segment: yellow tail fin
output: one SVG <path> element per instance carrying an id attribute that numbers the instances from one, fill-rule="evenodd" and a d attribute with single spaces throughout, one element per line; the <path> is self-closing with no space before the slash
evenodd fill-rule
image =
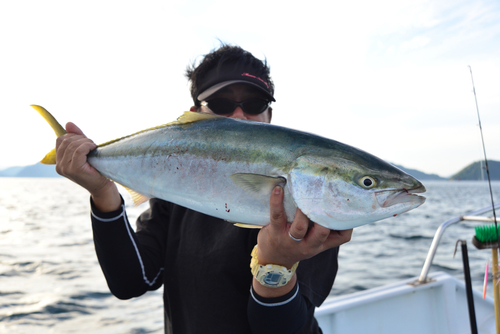
<path id="1" fill-rule="evenodd" d="M 57 136 L 58 137 L 67 134 L 65 130 L 51 114 L 44 108 L 40 106 L 36 105 L 31 105 L 49 124 L 52 128 Z M 44 164 L 56 164 L 56 152 L 55 148 L 49 152 L 40 162 Z"/>

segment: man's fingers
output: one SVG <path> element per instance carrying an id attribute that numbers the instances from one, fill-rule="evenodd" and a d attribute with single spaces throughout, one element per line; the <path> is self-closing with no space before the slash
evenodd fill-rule
<path id="1" fill-rule="evenodd" d="M 322 247 L 325 242 L 327 241 L 330 236 L 332 231 L 329 229 L 318 224 L 314 224 L 309 230 L 309 232 L 307 238 L 309 244 L 313 247 Z"/>
<path id="2" fill-rule="evenodd" d="M 296 212 L 295 218 L 291 226 L 290 227 L 289 232 L 292 239 L 299 239 L 297 240 L 303 239 L 306 235 L 308 231 L 309 225 L 309 221 L 308 217 L 304 214 L 303 214 L 301 210 L 297 209 Z"/>
<path id="3" fill-rule="evenodd" d="M 270 224 L 261 229 L 258 236 L 258 251 L 259 261 L 264 261 L 261 263 L 272 263 L 279 264 L 290 267 L 298 261 L 310 258 L 326 250 L 343 244 L 349 241 L 353 230 L 339 231 L 334 231 L 310 221 L 308 217 L 299 209 L 296 210 L 294 221 L 290 224 L 288 222 L 283 203 L 284 195 L 284 191 L 280 186 L 276 186 L 271 192 L 270 201 Z"/>
<path id="4" fill-rule="evenodd" d="M 286 215 L 285 210 L 283 204 L 283 190 L 280 186 L 276 186 L 273 190 L 271 194 L 270 201 L 270 213 L 271 225 L 277 226 L 281 226 L 286 224 Z"/>
<path id="5" fill-rule="evenodd" d="M 62 158 L 66 162 L 68 156 L 72 156 L 76 153 L 86 155 L 97 146 L 91 140 L 85 137 L 80 135 L 70 134 L 65 134 L 57 139 L 56 145 L 57 151 L 57 162 Z"/>
<path id="6" fill-rule="evenodd" d="M 354 229 L 349 229 L 347 230 L 340 230 L 342 231 L 332 230 L 330 233 L 327 240 L 325 241 L 325 245 L 327 248 L 331 248 L 339 246 L 350 241 L 352 236 L 353 230 Z"/>
<path id="7" fill-rule="evenodd" d="M 77 126 L 73 123 L 72 122 L 68 122 L 66 125 L 66 130 L 68 133 L 72 133 L 80 135 L 84 135 L 83 131 Z"/>
<path id="8" fill-rule="evenodd" d="M 82 172 L 89 168 L 87 164 L 87 154 L 97 146 L 89 139 L 82 135 L 77 135 L 73 133 L 69 133 L 57 138 L 56 172 L 71 179 L 73 174 Z"/>

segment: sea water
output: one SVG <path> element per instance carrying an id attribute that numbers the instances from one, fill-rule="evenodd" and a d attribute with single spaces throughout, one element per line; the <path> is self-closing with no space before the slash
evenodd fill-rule
<path id="1" fill-rule="evenodd" d="M 163 333 L 162 290 L 150 292 L 141 297 L 125 301 L 119 300 L 110 294 L 94 253 L 89 213 L 89 197 L 86 191 L 66 179 L 58 178 L 0 178 L 0 333 Z M 427 201 L 422 207 L 405 214 L 354 229 L 352 241 L 341 247 L 339 258 L 339 270 L 331 295 L 341 295 L 387 284 L 419 275 L 434 234 L 439 225 L 449 219 L 491 205 L 487 182 L 432 181 L 424 183 L 427 188 Z M 453 258 L 456 240 L 467 240 L 473 285 L 475 289 L 482 290 L 485 266 L 492 256 L 489 250 L 477 250 L 470 242 L 477 224 L 473 222 L 462 222 L 449 228 L 440 243 L 431 271 L 444 271 L 464 281 L 460 246 Z M 134 207 L 128 195 L 124 192 L 129 217 L 132 222 L 148 205 Z M 494 199 L 500 200 L 500 182 L 493 182 Z M 487 294 L 492 295 L 491 276 Z"/>

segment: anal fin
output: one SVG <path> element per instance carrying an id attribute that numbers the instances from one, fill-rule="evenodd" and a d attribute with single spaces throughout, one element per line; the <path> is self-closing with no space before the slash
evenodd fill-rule
<path id="1" fill-rule="evenodd" d="M 234 225 L 241 228 L 256 229 L 260 229 L 264 226 L 256 225 L 248 224 L 238 223 L 234 223 Z"/>
<path id="2" fill-rule="evenodd" d="M 135 206 L 138 206 L 146 202 L 150 199 L 150 197 L 143 195 L 127 187 L 120 184 L 123 188 L 125 188 L 130 195 L 133 201 Z"/>

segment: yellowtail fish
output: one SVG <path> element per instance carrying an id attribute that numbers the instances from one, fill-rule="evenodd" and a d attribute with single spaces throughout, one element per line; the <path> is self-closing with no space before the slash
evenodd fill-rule
<path id="1" fill-rule="evenodd" d="M 297 207 L 313 221 L 330 229 L 342 230 L 356 227 L 400 214 L 416 208 L 425 202 L 425 198 L 415 194 L 425 192 L 425 187 L 416 179 L 390 164 L 366 152 L 339 142 L 311 134 L 270 124 L 229 118 L 204 113 L 186 112 L 176 121 L 130 135 L 100 145 L 88 155 L 88 162 L 103 175 L 140 195 L 134 197 L 138 200 L 156 197 L 225 220 L 246 225 L 263 226 L 269 223 L 270 209 L 269 200 L 272 189 L 278 184 L 284 188 L 284 205 L 288 221 L 293 221 Z M 51 125 L 59 137 L 66 132 L 44 107 L 33 106 Z M 55 149 L 40 162 L 55 164 Z"/>

